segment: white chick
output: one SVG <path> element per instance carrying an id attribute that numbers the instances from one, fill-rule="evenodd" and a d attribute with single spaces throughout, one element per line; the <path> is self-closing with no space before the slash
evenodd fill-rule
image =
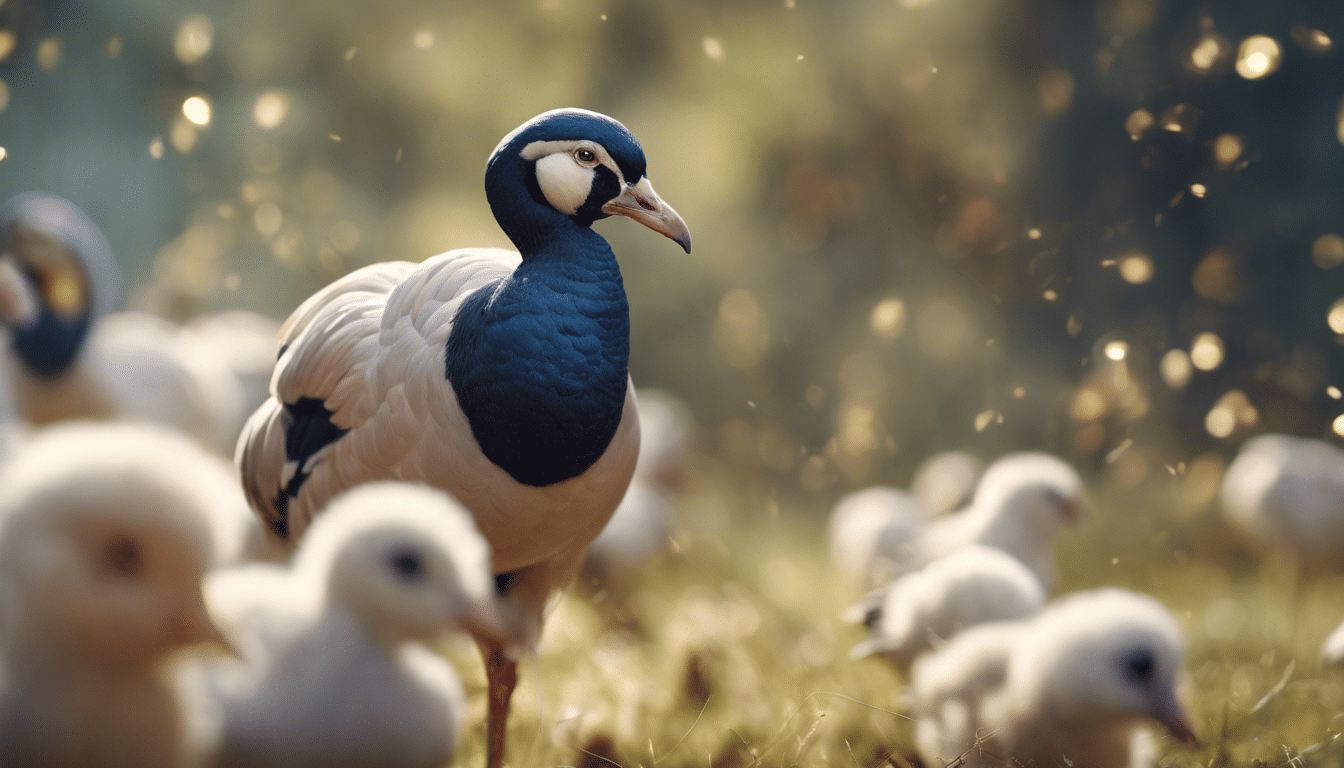
<path id="1" fill-rule="evenodd" d="M 1301 565 L 1310 570 L 1339 570 L 1344 560 L 1344 450 L 1322 441 L 1269 433 L 1246 441 L 1225 474 L 1220 493 L 1222 509 L 1229 521 L 1253 544 L 1262 549 L 1286 548 L 1296 553 Z"/>
<path id="2" fill-rule="evenodd" d="M 406 483 L 378 482 L 359 486 L 334 500 L 302 539 L 292 567 L 255 565 L 212 574 L 206 585 L 210 607 L 255 674 L 254 685 L 240 684 L 236 675 L 219 686 L 225 723 L 217 765 L 230 768 L 273 766 L 366 766 L 439 768 L 450 761 L 463 724 L 464 696 L 457 674 L 447 662 L 420 645 L 460 628 L 502 642 L 506 632 L 496 604 L 489 546 L 466 511 L 442 491 Z"/>
<path id="3" fill-rule="evenodd" d="M 1075 470 L 1061 459 L 1045 453 L 1025 452 L 1007 455 L 994 462 L 981 479 L 970 505 L 961 511 L 933 520 L 919 537 L 915 547 L 921 562 L 927 562 L 971 544 L 979 544 L 1000 549 L 1015 557 L 1032 570 L 1048 593 L 1054 590 L 1056 578 L 1052 551 L 1055 538 L 1065 525 L 1077 522 L 1084 508 L 1082 481 Z"/>
<path id="4" fill-rule="evenodd" d="M 980 625 L 957 636 L 944 648 L 915 662 L 912 679 L 917 747 L 926 765 L 938 765 L 962 756 L 968 767 L 1008 765 L 1045 766 L 1071 765 L 1075 768 L 1120 768 L 1131 765 L 1143 750 L 1145 723 L 1157 722 L 1178 740 L 1193 744 L 1193 728 L 1175 689 L 1185 647 L 1179 629 L 1171 614 L 1151 597 L 1116 589 L 1105 589 L 1063 597 L 1032 620 Z"/>
<path id="5" fill-rule="evenodd" d="M 642 569 L 652 559 L 667 553 L 675 524 L 676 496 L 680 491 L 685 471 L 686 454 L 693 423 L 689 408 L 676 397 L 655 389 L 641 388 L 637 393 L 641 437 L 635 473 L 625 496 L 600 534 L 589 546 L 584 570 L 606 583 Z"/>
<path id="6" fill-rule="evenodd" d="M 845 495 L 838 501 L 831 514 L 828 525 L 829 551 L 832 565 L 847 584 L 865 590 L 880 588 L 909 569 L 916 558 L 914 547 L 926 517 L 925 510 L 906 492 L 890 487 L 874 486 Z"/>
<path id="7" fill-rule="evenodd" d="M 997 549 L 972 544 L 931 562 L 919 571 L 903 576 L 888 588 L 880 605 L 867 620 L 872 636 L 853 647 L 852 658 L 881 654 L 905 673 L 919 655 L 943 645 L 956 634 L 972 626 L 985 623 L 1023 619 L 1037 614 L 1045 605 L 1046 595 L 1037 577 L 1016 559 Z"/>
<path id="8" fill-rule="evenodd" d="M 1344 623 L 1342 623 L 1332 631 L 1323 644 L 1320 656 L 1322 666 L 1329 667 L 1338 666 L 1344 663 Z"/>
<path id="9" fill-rule="evenodd" d="M 969 503 L 979 480 L 985 471 L 986 465 L 982 459 L 964 451 L 947 451 L 935 455 L 922 462 L 916 470 L 910 484 L 910 493 L 932 518 L 954 511 Z"/>
<path id="10" fill-rule="evenodd" d="M 180 647 L 222 639 L 206 614 L 200 582 L 212 558 L 211 515 L 190 471 L 167 471 L 131 431 L 74 425 L 37 434 L 0 472 L 0 581 L 4 589 L 3 683 L 0 687 L 0 758 L 6 768 L 80 766 L 141 768 L 182 765 L 190 753 L 184 710 L 167 678 L 166 655 Z"/>

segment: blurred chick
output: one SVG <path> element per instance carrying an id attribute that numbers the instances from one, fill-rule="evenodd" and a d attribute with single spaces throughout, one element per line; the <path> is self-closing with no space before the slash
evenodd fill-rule
<path id="1" fill-rule="evenodd" d="M 501 642 L 507 634 L 496 604 L 488 544 L 465 509 L 443 492 L 420 485 L 381 481 L 357 487 L 333 501 L 302 540 L 292 568 L 258 565 L 212 573 L 206 585 L 211 610 L 245 657 L 245 666 L 221 660 L 224 732 L 217 765 L 235 768 L 270 766 L 365 766 L 438 768 L 451 761 L 464 716 L 464 695 L 455 669 L 422 645 L 456 629 Z"/>
<path id="2" fill-rule="evenodd" d="M 588 548 L 585 565 L 586 573 L 607 587 L 646 566 L 651 560 L 668 552 L 675 525 L 676 497 L 680 490 L 685 472 L 686 454 L 693 421 L 689 408 L 675 396 L 653 389 L 639 389 L 637 398 L 641 435 L 638 459 L 633 479 L 623 499 L 603 530 Z"/>
<path id="3" fill-rule="evenodd" d="M 1295 554 L 1301 566 L 1312 571 L 1340 570 L 1344 563 L 1344 451 L 1323 441 L 1268 433 L 1246 441 L 1224 475 L 1220 496 L 1223 514 L 1252 544 L 1263 550 L 1289 550 Z"/>
<path id="4" fill-rule="evenodd" d="M 984 460 L 965 451 L 947 451 L 932 456 L 921 463 L 915 472 L 910 485 L 910 493 L 931 517 L 941 516 L 966 505 L 971 501 L 976 486 L 986 467 Z"/>
<path id="5" fill-rule="evenodd" d="M 1042 614 L 1028 621 L 983 624 L 958 635 L 946 647 L 915 662 L 912 681 L 918 752 L 926 765 L 940 765 L 960 757 L 966 766 L 1072 766 L 1076 768 L 1117 768 L 1133 765 L 1149 751 L 1142 724 L 1152 720 L 1164 726 L 1174 738 L 1193 744 L 1193 727 L 1174 691 L 1184 651 L 1180 630 L 1170 613 L 1150 597 L 1112 588 L 1072 595 L 1052 603 Z"/>
<path id="6" fill-rule="evenodd" d="M 852 659 L 879 653 L 906 673 L 919 655 L 942 646 L 956 634 L 972 626 L 989 622 L 1023 619 L 1037 614 L 1045 605 L 1046 595 L 1037 577 L 1016 559 L 997 549 L 972 544 L 931 562 L 919 571 L 903 576 L 890 586 L 879 605 L 864 618 L 873 636 L 856 645 L 851 652 Z"/>
<path id="7" fill-rule="evenodd" d="M 25 193 L 10 200 L 0 211 L 0 323 L 9 327 L 11 339 L 6 364 L 15 412 L 32 425 L 77 418 L 125 418 L 160 422 L 183 429 L 222 453 L 231 454 L 243 421 L 265 396 L 265 388 L 250 393 L 230 364 L 236 355 L 220 330 L 184 333 L 169 321 L 143 312 L 109 313 L 120 299 L 118 270 L 105 237 L 93 222 L 73 203 L 51 194 Z M 255 334 L 258 323 L 240 323 L 230 315 L 221 322 L 230 336 Z M 268 365 L 273 366 L 278 336 L 270 332 Z"/>
<path id="8" fill-rule="evenodd" d="M 212 559 L 211 515 L 190 471 L 167 471 L 132 433 L 79 424 L 38 434 L 0 472 L 0 580 L 4 597 L 3 682 L 0 686 L 0 761 L 6 768 L 76 766 L 141 768 L 184 765 L 191 751 L 185 731 L 185 714 L 167 678 L 166 657 L 177 648 L 222 639 L 205 612 L 200 581 Z"/>
<path id="9" fill-rule="evenodd" d="M 914 546 L 921 562 L 926 562 L 972 544 L 995 547 L 1015 557 L 1035 573 L 1048 594 L 1054 590 L 1056 579 L 1053 557 L 1053 542 L 1064 526 L 1079 521 L 1085 508 L 1082 481 L 1072 466 L 1057 457 L 1044 453 L 1025 452 L 1006 455 L 994 462 L 980 480 L 970 505 L 962 510 L 935 520 L 920 534 Z M 891 551 L 893 546 L 885 545 L 882 551 Z"/>
<path id="10" fill-rule="evenodd" d="M 915 543 L 925 523 L 926 511 L 911 495 L 896 488 L 874 486 L 845 495 L 835 504 L 828 523 L 829 554 L 832 566 L 850 589 L 856 587 L 864 591 L 881 588 L 910 567 L 917 558 Z"/>

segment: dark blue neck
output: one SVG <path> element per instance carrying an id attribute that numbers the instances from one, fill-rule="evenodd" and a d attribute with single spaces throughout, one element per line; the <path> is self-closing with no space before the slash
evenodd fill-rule
<path id="1" fill-rule="evenodd" d="M 74 318 L 61 317 L 43 302 L 39 302 L 40 314 L 36 324 L 26 329 L 15 328 L 12 332 L 12 344 L 25 366 L 36 376 L 49 379 L 58 377 L 69 368 L 83 344 L 91 323 L 91 314 L 84 313 Z"/>
<path id="2" fill-rule="evenodd" d="M 447 345 L 446 374 L 484 454 L 519 482 L 534 486 L 550 485 L 581 474 L 599 458 L 610 443 L 622 418 L 627 385 L 629 350 L 629 310 L 620 270 L 608 243 L 594 231 L 557 214 L 545 223 L 554 224 L 546 238 L 514 238 L 525 259 L 511 276 L 477 291 L 459 308 Z"/>

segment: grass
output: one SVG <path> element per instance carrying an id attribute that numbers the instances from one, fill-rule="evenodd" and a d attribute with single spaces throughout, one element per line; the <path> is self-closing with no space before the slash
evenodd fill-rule
<path id="1" fill-rule="evenodd" d="M 849 660 L 847 653 L 862 633 L 837 618 L 852 598 L 837 588 L 825 560 L 824 509 L 780 509 L 772 502 L 752 503 L 705 486 L 687 496 L 678 552 L 642 573 L 601 591 L 575 586 L 552 611 L 537 656 L 524 662 L 511 721 L 508 763 L 519 768 L 548 765 L 743 768 L 755 766 L 910 766 L 915 760 L 900 675 L 877 659 Z M 1161 739 L 1162 763 L 1174 766 L 1328 766 L 1344 764 L 1344 746 L 1334 742 L 1344 723 L 1344 673 L 1321 670 L 1316 660 L 1321 641 L 1344 616 L 1344 578 L 1338 574 L 1301 576 L 1289 556 L 1251 554 L 1207 504 L 1181 504 L 1177 482 L 1163 476 L 1136 489 L 1094 487 L 1095 515 L 1060 540 L 1057 550 L 1063 592 L 1112 584 L 1154 594 L 1180 619 L 1188 641 L 1186 693 L 1202 744 L 1192 749 Z M 449 650 L 464 675 L 473 708 L 457 761 L 458 765 L 483 765 L 484 677 L 473 646 L 463 643 Z"/>

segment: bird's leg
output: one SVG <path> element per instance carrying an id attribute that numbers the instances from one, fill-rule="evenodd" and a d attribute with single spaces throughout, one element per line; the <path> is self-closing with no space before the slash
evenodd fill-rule
<path id="1" fill-rule="evenodd" d="M 517 682 L 517 662 L 509 658 L 502 643 L 481 644 L 487 675 L 489 698 L 487 722 L 487 768 L 503 768 L 506 731 L 511 697 Z"/>

